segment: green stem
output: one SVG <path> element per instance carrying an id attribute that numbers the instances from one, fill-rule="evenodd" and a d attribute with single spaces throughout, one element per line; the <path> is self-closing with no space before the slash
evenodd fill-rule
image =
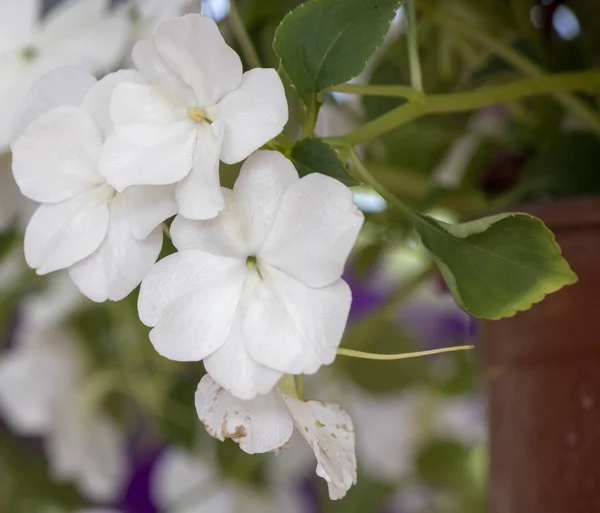
<path id="1" fill-rule="evenodd" d="M 374 139 L 392 130 L 397 127 L 428 114 L 453 113 L 475 110 L 500 103 L 513 101 L 522 98 L 571 90 L 591 91 L 600 87 L 600 73 L 591 71 L 576 73 L 566 73 L 527 79 L 512 83 L 468 92 L 434 95 L 423 95 L 420 100 L 406 103 L 371 121 L 342 137 L 326 138 L 327 142 L 336 147 L 354 145 Z"/>
<path id="2" fill-rule="evenodd" d="M 235 0 L 230 0 L 230 5 L 229 18 L 231 25 L 231 27 L 241 48 L 243 56 L 250 68 L 260 68 L 261 64 L 257 53 L 237 8 Z"/>
<path id="3" fill-rule="evenodd" d="M 422 351 L 397 354 L 387 354 L 371 353 L 349 349 L 342 348 L 338 348 L 337 353 L 338 355 L 370 360 L 378 360 L 387 361 L 405 359 L 439 354 L 458 351 L 470 350 L 475 347 L 471 345 L 466 345 L 462 346 L 458 346 Z"/>
<path id="4" fill-rule="evenodd" d="M 318 102 L 315 100 L 308 105 L 306 111 L 306 116 L 301 136 L 301 138 L 305 138 L 310 137 L 313 135 L 317 120 L 318 112 Z"/>
<path id="5" fill-rule="evenodd" d="M 418 47 L 418 37 L 415 6 L 415 0 L 408 0 L 405 5 L 405 10 L 407 18 L 408 30 L 408 48 L 412 88 L 419 92 L 423 91 L 422 75 Z"/>
<path id="6" fill-rule="evenodd" d="M 418 100 L 423 97 L 423 93 L 416 90 L 409 86 L 397 85 L 370 85 L 347 83 L 331 87 L 329 90 L 349 94 L 356 94 L 370 96 L 401 97 L 410 100 Z"/>
<path id="7" fill-rule="evenodd" d="M 545 71 L 535 63 L 521 54 L 509 45 L 497 39 L 476 27 L 460 20 L 445 12 L 431 11 L 430 16 L 439 24 L 480 43 L 490 51 L 510 64 L 522 73 L 531 77 L 542 77 L 547 76 Z M 600 117 L 582 101 L 574 95 L 564 92 L 554 91 L 552 96 L 568 110 L 585 121 L 591 130 L 600 136 Z"/>

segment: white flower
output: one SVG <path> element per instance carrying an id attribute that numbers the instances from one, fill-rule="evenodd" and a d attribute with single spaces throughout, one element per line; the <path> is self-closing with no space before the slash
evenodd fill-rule
<path id="1" fill-rule="evenodd" d="M 25 130 L 13 145 L 13 173 L 21 192 L 30 199 L 42 203 L 31 219 L 25 234 L 25 256 L 28 264 L 41 275 L 60 269 L 68 268 L 71 277 L 81 291 L 94 301 L 119 300 L 128 295 L 140 282 L 148 268 L 157 260 L 162 244 L 161 222 L 177 212 L 173 186 L 159 187 L 148 186 L 132 187 L 118 194 L 108 179 L 98 171 L 97 162 L 105 136 L 112 129 L 108 114 L 109 97 L 117 84 L 130 79 L 133 72 L 121 71 L 107 76 L 98 82 L 90 75 L 77 68 L 62 68 L 43 77 L 32 89 L 23 118 Z"/>
<path id="2" fill-rule="evenodd" d="M 230 438 L 239 444 L 241 449 L 250 454 L 273 451 L 282 447 L 291 439 L 295 431 L 301 435 L 314 451 L 317 462 L 316 474 L 327 480 L 330 498 L 335 500 L 344 497 L 347 491 L 357 481 L 354 430 L 351 418 L 340 406 L 316 401 L 302 401 L 277 389 L 248 401 L 240 400 L 224 390 L 207 374 L 200 381 L 195 398 L 198 415 L 210 435 L 221 440 Z"/>
<path id="3" fill-rule="evenodd" d="M 18 434 L 43 436 L 52 474 L 61 481 L 74 481 L 85 495 L 93 501 L 112 502 L 120 490 L 126 470 L 123 449 L 123 437 L 112 420 L 101 410 L 89 410 L 82 402 L 83 359 L 70 335 L 61 325 L 61 320 L 77 303 L 70 282 L 61 279 L 52 282 L 48 290 L 22 306 L 19 326 L 15 334 L 16 346 L 3 353 L 0 363 L 0 409 L 7 424 Z"/>
<path id="4" fill-rule="evenodd" d="M 283 374 L 315 373 L 321 365 L 333 362 L 346 322 L 351 300 L 351 290 L 341 278 L 344 264 L 363 222 L 363 216 L 353 204 L 350 190 L 334 179 L 318 174 L 312 174 L 300 179 L 292 163 L 278 152 L 260 151 L 251 156 L 244 164 L 233 190 L 223 189 L 225 208 L 217 218 L 209 221 L 189 221 L 178 215 L 171 227 L 171 236 L 178 253 L 168 256 L 151 268 L 141 287 L 138 309 L 142 323 L 154 327 L 149 336 L 158 353 L 170 359 L 180 361 L 204 361 L 206 369 L 223 388 L 243 399 L 249 399 L 272 388 Z"/>
<path id="5" fill-rule="evenodd" d="M 268 513 L 300 513 L 302 509 L 297 497 L 285 490 L 262 491 L 228 481 L 216 473 L 215 464 L 199 458 L 198 456 L 180 449 L 169 448 L 159 458 L 151 476 L 150 489 L 153 500 L 161 511 L 175 511 L 179 513 Z"/>
<path id="6" fill-rule="evenodd" d="M 191 219 L 208 219 L 214 217 L 225 206 L 219 185 L 219 160 L 229 164 L 239 162 L 281 132 L 289 116 L 282 81 L 273 69 L 254 69 L 243 74 L 240 58 L 224 41 L 214 21 L 199 15 L 192 14 L 162 23 L 153 38 L 138 42 L 133 51 L 133 59 L 141 73 L 136 81 L 122 84 L 115 89 L 110 111 L 116 128 L 108 139 L 102 154 L 100 169 L 119 192 L 132 185 L 157 185 L 178 183 L 176 193 L 181 215 Z"/>
<path id="7" fill-rule="evenodd" d="M 122 16 L 109 12 L 107 0 L 70 0 L 53 9 L 41 20 L 41 9 L 43 2 L 36 0 L 1 0 L 0 8 L 0 153 L 6 150 L 12 138 L 13 127 L 21 100 L 32 83 L 45 73 L 59 66 L 78 65 L 93 73 L 104 71 L 116 65 L 121 56 L 127 37 L 127 20 Z"/>

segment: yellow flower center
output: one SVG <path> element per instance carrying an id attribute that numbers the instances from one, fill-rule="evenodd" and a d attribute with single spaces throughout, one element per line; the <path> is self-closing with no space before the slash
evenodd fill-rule
<path id="1" fill-rule="evenodd" d="M 197 107 L 193 107 L 188 109 L 188 117 L 194 121 L 194 122 L 199 123 L 205 120 L 205 111 L 202 109 Z"/>

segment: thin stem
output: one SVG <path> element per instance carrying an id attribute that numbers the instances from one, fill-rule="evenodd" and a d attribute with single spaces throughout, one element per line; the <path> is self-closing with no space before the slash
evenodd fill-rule
<path id="1" fill-rule="evenodd" d="M 235 0 L 230 0 L 230 5 L 229 18 L 231 25 L 231 27 L 241 48 L 243 56 L 250 68 L 260 68 L 261 64 L 257 53 L 237 8 Z"/>
<path id="2" fill-rule="evenodd" d="M 338 348 L 337 353 L 338 355 L 370 360 L 376 360 L 387 361 L 405 359 L 439 354 L 458 351 L 470 350 L 475 347 L 472 345 L 465 345 L 463 346 L 459 346 L 449 347 L 431 350 L 413 352 L 397 354 L 382 354 L 365 352 L 342 348 Z"/>
<path id="3" fill-rule="evenodd" d="M 360 144 L 378 137 L 400 126 L 425 115 L 468 111 L 475 110 L 500 103 L 513 101 L 522 98 L 571 90 L 592 91 L 600 87 L 600 74 L 596 70 L 577 73 L 565 73 L 522 80 L 514 83 L 486 88 L 468 92 L 434 95 L 422 95 L 420 100 L 406 103 L 371 121 L 342 137 L 324 138 L 329 143 L 335 147 Z"/>
<path id="4" fill-rule="evenodd" d="M 507 44 L 497 39 L 475 26 L 464 22 L 445 12 L 431 11 L 430 15 L 437 23 L 480 43 L 493 53 L 507 62 L 522 73 L 531 77 L 542 77 L 547 76 L 545 70 Z M 572 94 L 556 91 L 552 94 L 565 108 L 585 121 L 596 134 L 600 135 L 600 117 L 581 100 Z"/>
<path id="5" fill-rule="evenodd" d="M 410 100 L 417 100 L 422 98 L 423 94 L 409 86 L 397 85 L 371 85 L 347 83 L 331 87 L 329 90 L 349 94 L 356 94 L 370 96 L 400 97 Z"/>
<path id="6" fill-rule="evenodd" d="M 422 75 L 418 47 L 418 36 L 416 19 L 415 0 L 408 0 L 405 5 L 405 10 L 407 18 L 408 30 L 408 48 L 411 79 L 412 87 L 419 92 L 423 91 Z"/>
<path id="7" fill-rule="evenodd" d="M 162 226 L 163 233 L 167 238 L 171 239 L 170 230 L 169 226 L 165 223 L 163 223 Z"/>

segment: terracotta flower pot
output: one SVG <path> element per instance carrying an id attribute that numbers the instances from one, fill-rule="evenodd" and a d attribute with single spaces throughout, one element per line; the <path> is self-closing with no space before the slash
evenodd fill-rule
<path id="1" fill-rule="evenodd" d="M 600 198 L 582 198 L 553 202 L 524 209 L 543 220 L 553 230 L 566 258 L 579 277 L 579 282 L 549 296 L 530 310 L 505 320 L 485 323 L 481 347 L 484 380 L 488 395 L 490 448 L 489 513 L 587 513 L 600 512 Z"/>

